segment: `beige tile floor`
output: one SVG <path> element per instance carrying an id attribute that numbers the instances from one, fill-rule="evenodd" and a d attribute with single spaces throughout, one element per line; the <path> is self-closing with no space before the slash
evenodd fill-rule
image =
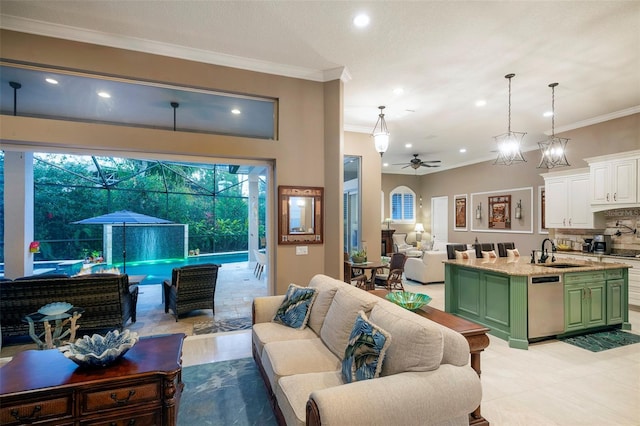
<path id="1" fill-rule="evenodd" d="M 505 342 L 490 335 L 490 345 L 482 355 L 482 373 L 483 391 L 482 414 L 494 425 L 550 425 L 609 425 L 640 426 L 640 344 L 594 353 L 554 340 L 531 345 L 528 351 L 509 348 Z M 161 304 L 160 286 L 143 286 L 138 307 L 139 321 L 132 327 L 142 335 L 171 332 L 183 332 L 188 335 L 184 345 L 183 362 L 184 366 L 251 356 L 251 336 L 249 330 L 209 335 L 191 336 L 193 323 L 211 317 L 211 312 L 199 312 L 175 322 L 172 316 L 164 314 Z M 253 264 L 239 263 L 226 265 L 221 270 L 216 293 L 216 318 L 242 317 L 250 315 L 251 300 L 256 296 L 268 293 L 264 279 L 258 281 L 253 275 Z M 405 286 L 408 291 L 423 292 L 432 296 L 431 306 L 442 309 L 444 305 L 444 284 L 434 284 L 423 286 L 409 281 Z M 630 311 L 630 320 L 634 333 L 640 332 L 640 312 Z M 11 356 L 12 351 L 2 347 L 1 357 Z"/>

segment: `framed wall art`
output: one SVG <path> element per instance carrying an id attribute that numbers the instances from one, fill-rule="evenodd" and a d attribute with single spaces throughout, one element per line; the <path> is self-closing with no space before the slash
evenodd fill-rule
<path id="1" fill-rule="evenodd" d="M 454 195 L 454 231 L 467 231 L 467 194 Z"/>
<path id="2" fill-rule="evenodd" d="M 524 187 L 474 193 L 469 194 L 468 210 L 474 210 L 469 220 L 471 225 L 470 230 L 474 232 L 530 233 L 534 233 L 534 194 L 533 187 Z"/>
<path id="3" fill-rule="evenodd" d="M 538 230 L 539 234 L 548 234 L 549 232 L 546 226 L 545 219 L 546 211 L 545 190 L 545 186 L 538 186 L 538 204 L 539 208 L 538 223 Z"/>
<path id="4" fill-rule="evenodd" d="M 488 198 L 489 210 L 489 219 L 488 217 L 489 228 L 498 229 L 511 229 L 511 195 L 500 195 L 496 196 L 491 196 Z"/>

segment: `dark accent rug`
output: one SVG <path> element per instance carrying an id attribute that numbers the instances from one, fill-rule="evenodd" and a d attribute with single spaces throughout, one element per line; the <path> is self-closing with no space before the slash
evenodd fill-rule
<path id="1" fill-rule="evenodd" d="M 598 352 L 640 342 L 640 335 L 630 333 L 619 330 L 609 330 L 575 336 L 559 339 L 562 341 L 592 352 Z"/>
<path id="2" fill-rule="evenodd" d="M 252 325 L 252 319 L 249 317 L 245 317 L 239 318 L 213 320 L 194 323 L 193 333 L 196 335 L 207 334 L 222 332 L 251 329 Z"/>
<path id="3" fill-rule="evenodd" d="M 213 425 L 233 425 L 237 426 L 250 425 L 278 425 L 270 405 L 264 384 L 254 360 L 249 358 L 235 360 L 223 361 L 187 367 L 183 368 L 182 377 L 184 388 L 180 403 L 178 415 L 178 426 Z"/>

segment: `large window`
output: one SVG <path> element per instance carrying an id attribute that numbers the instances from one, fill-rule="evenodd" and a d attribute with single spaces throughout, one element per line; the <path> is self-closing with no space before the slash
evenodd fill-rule
<path id="1" fill-rule="evenodd" d="M 405 186 L 400 186 L 392 190 L 390 195 L 391 217 L 395 223 L 405 223 L 409 224 L 415 222 L 415 193 L 409 188 Z"/>

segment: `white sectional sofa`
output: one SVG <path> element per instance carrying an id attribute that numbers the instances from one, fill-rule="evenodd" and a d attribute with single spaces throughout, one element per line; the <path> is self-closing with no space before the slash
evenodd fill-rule
<path id="1" fill-rule="evenodd" d="M 460 334 L 363 290 L 324 275 L 315 275 L 307 286 L 316 289 L 316 297 L 311 307 L 306 328 L 296 329 L 272 321 L 285 296 L 258 297 L 253 302 L 253 355 L 262 374 L 276 414 L 281 424 L 292 425 L 469 425 L 469 414 L 480 405 L 482 393 L 480 379 L 469 363 L 469 347 L 465 338 Z M 348 383 L 344 383 L 341 367 L 350 334 L 359 311 L 363 311 L 369 320 L 388 334 L 390 342 L 385 350 L 379 377 Z"/>
<path id="2" fill-rule="evenodd" d="M 423 284 L 439 282 L 444 282 L 445 278 L 444 270 L 445 270 L 443 261 L 447 260 L 447 255 L 446 251 L 425 251 L 420 258 L 407 258 L 404 268 L 405 277 L 410 280 L 416 281 Z"/>

